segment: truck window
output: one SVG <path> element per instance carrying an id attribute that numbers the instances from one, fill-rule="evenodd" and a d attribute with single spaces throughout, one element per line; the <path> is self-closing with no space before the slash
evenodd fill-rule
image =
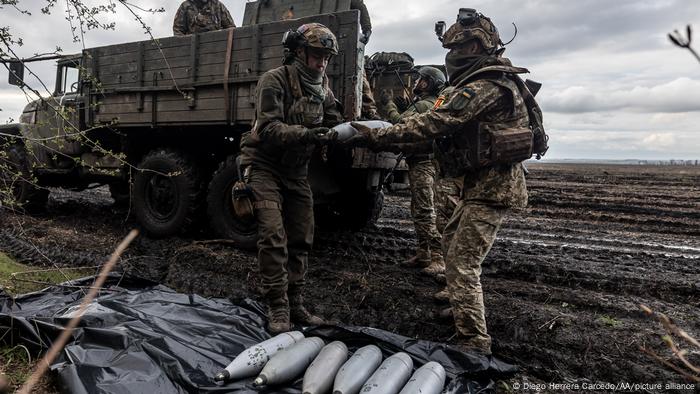
<path id="1" fill-rule="evenodd" d="M 79 73 L 78 68 L 67 66 L 63 66 L 61 78 L 62 78 L 61 91 L 60 93 L 76 93 L 78 89 Z"/>

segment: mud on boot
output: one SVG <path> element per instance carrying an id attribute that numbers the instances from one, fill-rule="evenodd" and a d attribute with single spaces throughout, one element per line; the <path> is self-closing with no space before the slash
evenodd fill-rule
<path id="1" fill-rule="evenodd" d="M 441 253 L 437 253 L 431 252 L 430 264 L 426 267 L 421 270 L 424 274 L 436 277 L 440 275 L 444 275 L 446 270 L 445 263 L 443 257 Z"/>
<path id="2" fill-rule="evenodd" d="M 431 260 L 430 254 L 427 250 L 421 249 L 417 249 L 416 255 L 405 261 L 401 263 L 404 267 L 413 268 L 425 268 L 431 265 Z"/>
<path id="3" fill-rule="evenodd" d="M 284 299 L 284 302 L 277 301 L 268 305 L 268 329 L 271 334 L 278 334 L 289 331 L 291 330 L 290 313 L 289 305 Z"/>
<path id="4" fill-rule="evenodd" d="M 449 303 L 450 299 L 450 295 L 448 289 L 445 287 L 444 289 L 434 294 L 433 293 L 433 297 L 437 303 Z"/>
<path id="5" fill-rule="evenodd" d="M 327 324 L 323 319 L 319 317 L 314 315 L 306 309 L 303 303 L 303 297 L 299 294 L 290 294 L 290 314 L 291 320 L 295 323 L 307 326 L 314 325 L 313 326 Z"/>

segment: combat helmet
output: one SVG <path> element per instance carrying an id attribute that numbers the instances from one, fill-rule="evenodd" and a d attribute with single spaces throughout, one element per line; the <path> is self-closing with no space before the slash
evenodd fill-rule
<path id="1" fill-rule="evenodd" d="M 442 38 L 442 44 L 444 48 L 451 49 L 467 43 L 474 39 L 478 40 L 487 52 L 492 55 L 503 51 L 503 43 L 500 38 L 498 30 L 489 18 L 473 9 L 469 8 L 460 8 L 456 23 L 447 30 Z"/>
<path id="2" fill-rule="evenodd" d="M 429 81 L 429 86 L 428 90 L 437 92 L 442 89 L 445 85 L 447 81 L 445 74 L 440 70 L 434 67 L 430 66 L 423 66 L 418 71 L 420 78 L 425 79 Z"/>
<path id="3" fill-rule="evenodd" d="M 338 55 L 339 51 L 337 38 L 327 27 L 319 23 L 309 23 L 300 26 L 296 31 L 290 30 L 285 33 L 283 39 L 283 46 L 290 50 L 294 50 L 298 48 L 307 47 L 326 50 L 333 55 Z"/>

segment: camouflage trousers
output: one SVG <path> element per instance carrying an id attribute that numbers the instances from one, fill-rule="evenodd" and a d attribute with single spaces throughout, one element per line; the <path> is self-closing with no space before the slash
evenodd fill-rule
<path id="1" fill-rule="evenodd" d="M 287 179 L 263 168 L 252 165 L 249 177 L 249 185 L 253 190 L 255 198 L 254 206 L 258 227 L 258 261 L 261 279 L 263 297 L 269 302 L 288 302 L 287 293 L 300 292 L 305 282 L 309 253 L 312 249 L 314 224 L 312 193 L 307 179 Z"/>
<path id="2" fill-rule="evenodd" d="M 442 253 L 442 243 L 441 236 L 436 227 L 436 216 L 434 206 L 434 186 L 436 174 L 436 169 L 431 160 L 423 160 L 408 163 L 409 171 L 408 170 L 411 194 L 411 213 L 415 228 L 418 244 L 419 253 L 427 253 L 428 258 L 430 255 L 430 251 Z"/>
<path id="3" fill-rule="evenodd" d="M 462 196 L 463 182 L 463 178 L 442 178 L 435 181 L 434 187 L 435 197 L 436 229 L 437 228 L 438 233 L 443 234 L 446 226 Z"/>
<path id="4" fill-rule="evenodd" d="M 450 301 L 457 331 L 459 335 L 467 341 L 465 345 L 490 351 L 491 339 L 487 332 L 483 294 L 480 278 L 481 272 L 481 264 L 491 249 L 507 209 L 498 205 L 493 205 L 471 200 L 461 200 L 457 205 L 453 214 L 445 229 L 443 236 L 443 245 L 445 252 L 447 289 L 450 295 Z"/>

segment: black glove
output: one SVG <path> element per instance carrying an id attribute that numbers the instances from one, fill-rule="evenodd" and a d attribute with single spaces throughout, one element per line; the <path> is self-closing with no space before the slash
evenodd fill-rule
<path id="1" fill-rule="evenodd" d="M 342 142 L 342 146 L 351 147 L 356 147 L 367 146 L 370 140 L 370 134 L 372 133 L 372 129 L 368 127 L 358 123 L 352 121 L 351 126 L 357 130 L 358 133 Z"/>
<path id="2" fill-rule="evenodd" d="M 326 127 L 318 127 L 316 128 L 306 129 L 303 133 L 301 140 L 308 144 L 313 144 L 311 143 L 319 144 L 324 142 L 324 136 L 328 133 L 330 129 Z"/>
<path id="3" fill-rule="evenodd" d="M 371 35 L 372 31 L 370 30 L 366 30 L 368 31 L 363 32 L 362 36 L 359 41 L 363 44 L 367 44 Z"/>
<path id="4" fill-rule="evenodd" d="M 393 98 L 393 100 L 396 105 L 399 112 L 403 112 L 407 110 L 409 106 L 410 103 L 408 99 L 407 99 L 403 96 L 398 96 Z"/>

